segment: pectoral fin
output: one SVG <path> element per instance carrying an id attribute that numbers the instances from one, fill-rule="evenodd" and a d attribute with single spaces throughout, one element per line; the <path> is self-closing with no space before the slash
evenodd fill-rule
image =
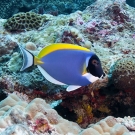
<path id="1" fill-rule="evenodd" d="M 91 75 L 93 74 L 87 73 L 83 75 L 85 77 L 92 83 L 99 79 L 98 77 Z"/>

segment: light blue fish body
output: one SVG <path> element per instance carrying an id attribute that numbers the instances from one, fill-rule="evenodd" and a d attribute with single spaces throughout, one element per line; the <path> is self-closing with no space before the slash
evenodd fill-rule
<path id="1" fill-rule="evenodd" d="M 25 59 L 24 62 L 23 66 L 21 70 L 23 70 L 28 67 L 32 65 L 33 63 L 38 66 L 39 69 L 45 78 L 49 81 L 55 84 L 62 85 L 69 85 L 69 88 L 68 86 L 67 91 L 71 91 L 76 89 L 82 86 L 86 86 L 86 85 L 90 84 L 100 78 L 96 76 L 95 76 L 90 73 L 88 73 L 86 69 L 88 66 L 90 58 L 95 55 L 94 53 L 87 49 L 83 47 L 78 46 L 69 44 L 57 43 L 58 44 L 53 44 L 42 49 L 38 56 L 36 57 L 34 57 L 31 53 L 24 49 L 25 48 L 20 47 L 23 53 L 24 59 Z"/>

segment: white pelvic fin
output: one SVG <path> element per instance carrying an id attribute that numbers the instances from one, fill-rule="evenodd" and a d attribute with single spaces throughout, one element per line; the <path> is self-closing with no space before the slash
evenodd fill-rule
<path id="1" fill-rule="evenodd" d="M 98 77 L 91 75 L 93 74 L 87 73 L 83 75 L 85 77 L 92 83 L 99 79 Z"/>
<path id="2" fill-rule="evenodd" d="M 75 90 L 81 87 L 82 86 L 73 85 L 69 85 L 66 90 L 66 91 L 70 92 Z"/>
<path id="3" fill-rule="evenodd" d="M 21 71 L 22 71 L 29 67 L 33 65 L 34 59 L 34 55 L 22 47 L 20 45 L 19 47 L 23 55 L 23 65 L 20 70 Z"/>
<path id="4" fill-rule="evenodd" d="M 42 74 L 46 79 L 52 83 L 59 85 L 67 85 L 55 79 L 48 74 L 41 66 L 37 65 L 38 68 Z"/>

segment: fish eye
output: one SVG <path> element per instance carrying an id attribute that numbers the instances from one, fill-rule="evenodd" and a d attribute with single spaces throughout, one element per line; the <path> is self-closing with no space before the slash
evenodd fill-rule
<path id="1" fill-rule="evenodd" d="M 100 64 L 99 63 L 97 60 L 92 60 L 92 64 L 96 66 Z"/>

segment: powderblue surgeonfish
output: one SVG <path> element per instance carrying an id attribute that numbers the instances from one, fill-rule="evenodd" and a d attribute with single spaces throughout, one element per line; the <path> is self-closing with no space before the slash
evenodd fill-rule
<path id="1" fill-rule="evenodd" d="M 39 52 L 38 56 L 35 56 L 30 52 L 23 48 L 24 47 L 19 46 L 23 55 L 23 65 L 20 71 L 22 71 L 29 67 L 33 65 L 37 65 L 38 68 L 44 77 L 49 81 L 55 84 L 60 85 L 70 85 L 67 87 L 67 91 L 71 91 L 75 90 L 80 87 L 88 85 L 99 79 L 100 77 L 104 75 L 101 65 L 101 63 L 99 59 L 96 54 L 85 48 L 77 45 L 62 43 L 55 43 L 45 47 Z"/>

